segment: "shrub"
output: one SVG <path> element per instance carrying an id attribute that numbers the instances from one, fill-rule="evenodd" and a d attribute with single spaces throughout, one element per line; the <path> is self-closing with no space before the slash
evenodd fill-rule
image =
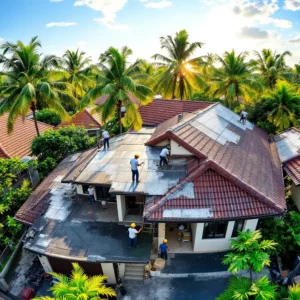
<path id="1" fill-rule="evenodd" d="M 47 157 L 45 160 L 41 161 L 38 162 L 38 168 L 39 174 L 42 179 L 44 178 L 54 169 L 56 165 L 56 161 L 55 159 L 51 157 Z"/>
<path id="2" fill-rule="evenodd" d="M 51 125 L 55 126 L 61 123 L 61 118 L 52 110 L 48 109 L 44 109 L 42 110 L 41 110 L 36 113 L 36 117 L 38 121 Z"/>

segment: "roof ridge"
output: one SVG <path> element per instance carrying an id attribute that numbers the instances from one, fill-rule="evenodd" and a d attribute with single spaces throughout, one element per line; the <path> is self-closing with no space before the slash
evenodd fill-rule
<path id="1" fill-rule="evenodd" d="M 6 158 L 11 158 L 11 157 L 4 148 L 2 144 L 0 142 L 0 148 L 3 153 L 8 157 Z"/>

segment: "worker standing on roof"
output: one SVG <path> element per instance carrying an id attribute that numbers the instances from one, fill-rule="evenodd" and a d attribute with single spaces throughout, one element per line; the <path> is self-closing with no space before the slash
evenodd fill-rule
<path id="1" fill-rule="evenodd" d="M 168 247 L 167 242 L 169 241 L 166 239 L 164 239 L 162 244 L 160 244 L 159 248 L 161 252 L 161 258 L 167 260 L 167 251 L 169 250 Z"/>
<path id="2" fill-rule="evenodd" d="M 109 140 L 110 136 L 108 131 L 106 130 L 104 130 L 102 134 L 104 149 L 105 151 L 106 149 L 106 145 L 108 150 L 109 148 Z"/>
<path id="3" fill-rule="evenodd" d="M 139 234 L 143 228 L 142 226 L 139 230 L 134 229 L 136 228 L 136 224 L 134 223 L 132 223 L 130 228 L 128 229 L 129 235 L 129 247 L 133 246 L 132 245 L 133 243 L 134 247 L 135 247 L 139 246 L 137 244 L 137 234 Z"/>
<path id="4" fill-rule="evenodd" d="M 130 161 L 132 173 L 132 179 L 133 183 L 136 176 L 136 182 L 139 182 L 139 175 L 138 166 L 140 166 L 145 163 L 143 162 L 141 163 L 140 164 L 138 160 L 139 156 L 138 154 L 135 154 L 134 159 L 133 157 Z"/>
<path id="5" fill-rule="evenodd" d="M 89 200 L 89 202 L 90 204 L 95 203 L 95 198 L 94 193 L 95 195 L 95 190 L 91 184 L 88 189 L 89 197 L 90 202 Z"/>
<path id="6" fill-rule="evenodd" d="M 168 157 L 170 153 L 169 154 L 170 147 L 168 146 L 166 147 L 161 151 L 160 156 L 160 165 L 159 163 L 160 167 L 161 167 L 165 165 L 168 165 Z"/>
<path id="7" fill-rule="evenodd" d="M 240 115 L 240 120 L 238 121 L 244 124 L 242 125 L 244 125 L 247 119 L 248 115 L 248 113 L 244 111 L 242 111 Z"/>

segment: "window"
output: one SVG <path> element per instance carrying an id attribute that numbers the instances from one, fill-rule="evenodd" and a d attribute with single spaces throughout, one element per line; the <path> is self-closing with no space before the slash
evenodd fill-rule
<path id="1" fill-rule="evenodd" d="M 89 185 L 82 185 L 82 189 L 84 194 L 88 194 L 88 191 Z"/>
<path id="2" fill-rule="evenodd" d="M 206 223 L 204 224 L 203 239 L 222 238 L 225 238 L 228 224 L 228 222 L 213 222 L 209 223 Z"/>
<path id="3" fill-rule="evenodd" d="M 232 237 L 237 237 L 238 235 L 238 231 L 243 231 L 245 221 L 243 220 L 238 220 L 240 221 L 235 221 L 234 227 L 233 230 L 231 238 Z"/>

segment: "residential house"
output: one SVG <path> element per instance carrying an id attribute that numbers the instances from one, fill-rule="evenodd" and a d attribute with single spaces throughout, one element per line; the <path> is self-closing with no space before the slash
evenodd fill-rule
<path id="1" fill-rule="evenodd" d="M 248 121 L 244 125 L 239 122 L 239 116 L 219 103 L 210 104 L 195 111 L 175 113 L 167 120 L 154 127 L 143 128 L 140 132 L 130 132 L 111 138 L 109 151 L 93 149 L 67 157 L 59 165 L 38 188 L 18 212 L 15 218 L 21 222 L 32 226 L 32 231 L 23 247 L 39 254 L 45 269 L 68 273 L 71 269 L 71 261 L 78 261 L 88 274 L 103 273 L 109 276 L 109 282 L 113 283 L 118 278 L 136 278 L 143 275 L 143 267 L 151 257 L 157 255 L 159 245 L 165 237 L 172 253 L 189 253 L 210 252 L 228 250 L 230 239 L 237 236 L 238 231 L 255 230 L 259 219 L 282 215 L 286 208 L 282 170 L 275 143 L 270 141 L 266 133 Z M 133 222 L 145 228 L 139 235 L 139 248 L 129 248 L 127 228 Z M 139 160 L 144 163 L 140 168 L 140 183 L 133 182 L 129 160 L 139 153 Z M 167 145 L 171 147 L 169 165 L 163 168 L 159 166 L 159 157 L 162 147 Z M 89 185 L 95 186 L 97 204 L 89 204 L 86 192 Z M 179 224 L 185 227 L 179 241 L 178 230 Z M 163 103 L 170 104 L 165 100 L 157 100 Z M 107 201 L 106 206 L 101 204 L 103 200 Z"/>
<path id="2" fill-rule="evenodd" d="M 279 134 L 273 137 L 273 140 L 276 144 L 279 156 L 284 170 L 287 174 L 292 180 L 292 184 L 291 191 L 292 198 L 300 212 L 300 130 L 297 128 L 291 128 L 286 130 Z"/>

